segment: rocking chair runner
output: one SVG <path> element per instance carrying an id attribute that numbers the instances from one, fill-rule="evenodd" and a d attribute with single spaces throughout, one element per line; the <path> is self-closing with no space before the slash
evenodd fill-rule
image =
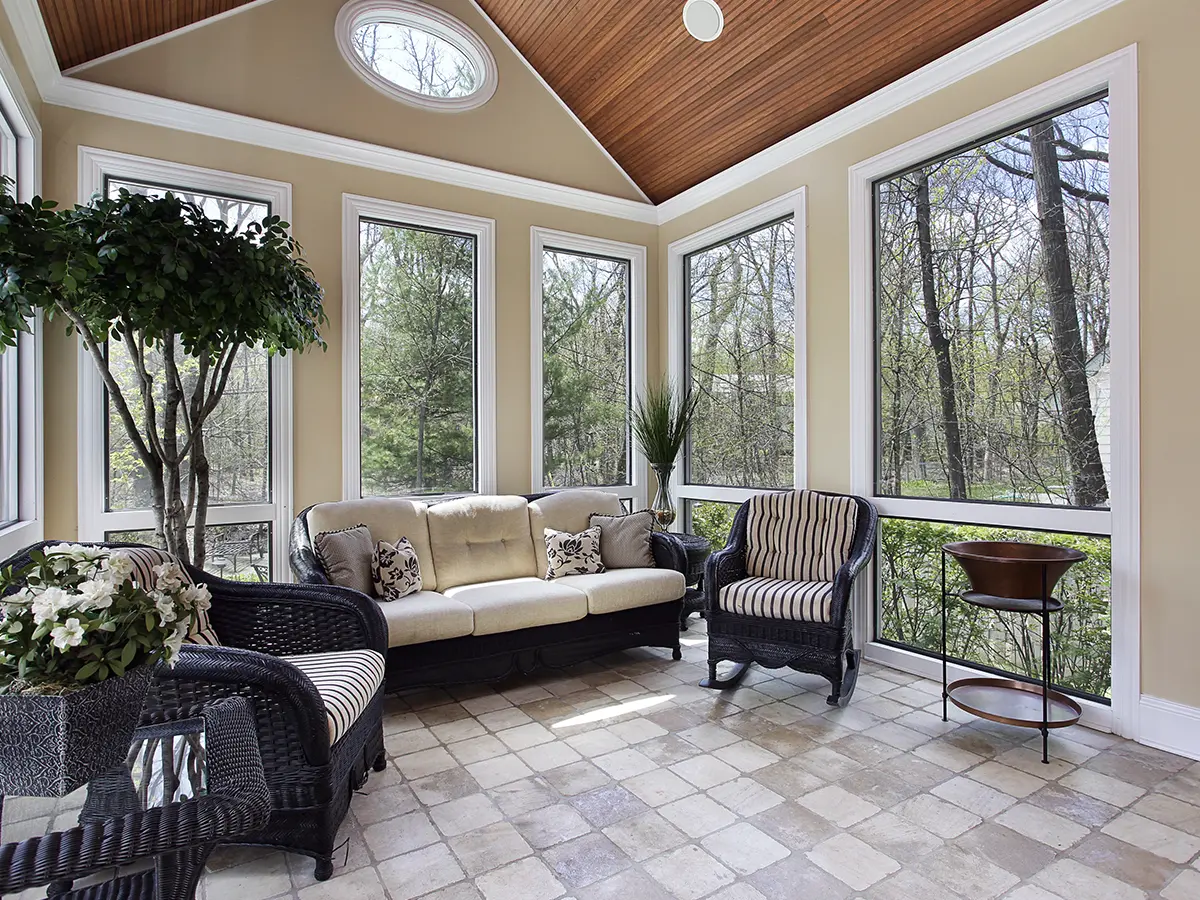
<path id="1" fill-rule="evenodd" d="M 752 661 L 770 669 L 784 667 L 825 677 L 831 682 L 830 706 L 845 706 L 854 692 L 861 652 L 853 647 L 850 595 L 854 578 L 873 555 L 878 517 L 872 505 L 860 497 L 811 491 L 785 491 L 760 494 L 743 503 L 734 518 L 727 546 L 707 560 L 704 583 L 709 641 L 709 675 L 700 686 L 722 689 L 737 686 Z M 739 663 L 727 677 L 718 679 L 716 668 L 721 660 Z"/>

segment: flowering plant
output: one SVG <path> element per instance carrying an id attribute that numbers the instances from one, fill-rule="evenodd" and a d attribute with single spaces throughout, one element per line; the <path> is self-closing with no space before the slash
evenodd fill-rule
<path id="1" fill-rule="evenodd" d="M 0 573 L 0 693 L 61 693 L 121 675 L 139 665 L 163 660 L 173 665 L 198 613 L 208 609 L 212 597 L 205 586 L 192 584 L 178 564 L 170 561 L 154 568 L 154 585 L 139 584 L 133 577 L 134 565 L 130 555 L 122 550 L 59 543 L 30 553 L 31 563 L 19 569 L 7 568 Z"/>

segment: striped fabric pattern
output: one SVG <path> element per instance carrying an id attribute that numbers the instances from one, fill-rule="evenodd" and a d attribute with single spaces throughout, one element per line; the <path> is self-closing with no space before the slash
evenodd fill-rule
<path id="1" fill-rule="evenodd" d="M 829 623 L 832 618 L 832 582 L 802 582 L 752 577 L 737 581 L 721 589 L 718 596 L 718 605 L 722 610 L 739 615 L 797 621 Z"/>
<path id="2" fill-rule="evenodd" d="M 759 494 L 751 498 L 747 521 L 746 571 L 750 576 L 796 582 L 832 582 L 839 568 L 848 561 L 854 537 L 858 509 L 852 497 L 829 496 L 809 491 L 790 491 Z"/>
<path id="3" fill-rule="evenodd" d="M 374 650 L 353 650 L 282 657 L 309 678 L 321 699 L 327 714 L 331 745 L 337 742 L 354 724 L 373 698 L 383 681 L 385 665 L 384 657 Z"/>
<path id="4" fill-rule="evenodd" d="M 173 555 L 153 547 L 130 547 L 121 549 L 130 556 L 133 566 L 132 579 L 146 590 L 153 590 L 156 583 L 154 568 L 167 562 L 178 562 L 177 558 Z M 208 610 L 197 612 L 196 619 L 187 638 L 188 643 L 210 646 L 219 646 L 220 642 L 210 620 Z M 195 584 L 186 569 L 181 566 L 184 583 Z"/>

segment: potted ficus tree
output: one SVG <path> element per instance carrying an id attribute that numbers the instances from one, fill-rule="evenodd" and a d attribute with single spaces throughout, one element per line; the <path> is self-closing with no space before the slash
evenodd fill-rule
<path id="1" fill-rule="evenodd" d="M 179 564 L 165 561 L 138 580 L 128 551 L 68 544 L 31 548 L 25 563 L 0 570 L 0 794 L 62 796 L 124 760 L 156 663 L 173 664 L 187 635 L 211 602 L 206 586 L 193 583 Z"/>
<path id="2" fill-rule="evenodd" d="M 321 290 L 285 223 L 274 215 L 240 229 L 207 215 L 198 207 L 174 195 L 151 197 L 122 190 L 114 197 L 95 196 L 89 205 L 60 210 L 37 197 L 27 204 L 16 201 L 6 180 L 0 204 L 0 347 L 11 347 L 37 313 L 79 335 L 103 380 L 115 418 L 119 420 L 148 476 L 159 544 L 176 557 L 203 566 L 211 471 L 206 454 L 205 428 L 222 397 L 239 353 L 260 346 L 272 355 L 324 344 L 319 329 L 325 322 Z M 109 363 L 106 347 L 119 341 L 133 366 L 133 386 L 122 386 Z"/>

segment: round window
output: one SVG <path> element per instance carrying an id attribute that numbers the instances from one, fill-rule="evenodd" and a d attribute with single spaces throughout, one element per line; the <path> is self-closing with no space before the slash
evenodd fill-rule
<path id="1" fill-rule="evenodd" d="M 357 74 L 375 88 L 395 98 L 423 108 L 444 111 L 459 111 L 477 108 L 490 99 L 497 85 L 496 61 L 484 42 L 462 22 L 441 10 L 414 0 L 353 0 L 341 9 L 335 26 L 339 48 Z"/>

